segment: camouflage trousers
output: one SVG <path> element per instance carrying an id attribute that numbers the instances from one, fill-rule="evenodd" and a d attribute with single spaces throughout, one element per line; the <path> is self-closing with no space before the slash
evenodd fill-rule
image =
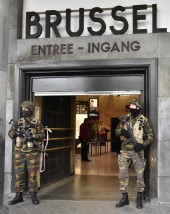
<path id="1" fill-rule="evenodd" d="M 26 180 L 25 173 L 27 169 L 28 175 L 28 183 L 29 191 L 32 192 L 36 192 L 38 191 L 37 172 L 39 168 L 39 152 L 37 151 L 32 151 L 28 153 L 25 152 L 15 151 L 15 172 L 16 182 L 15 184 L 16 192 L 23 192 L 25 189 L 25 184 Z"/>
<path id="2" fill-rule="evenodd" d="M 129 177 L 128 172 L 131 161 L 133 161 L 133 164 L 136 172 L 137 178 L 137 185 L 136 190 L 140 192 L 143 192 L 145 188 L 144 178 L 145 162 L 144 157 L 143 159 L 144 154 L 140 155 L 134 151 L 125 151 L 121 150 L 121 154 L 120 154 L 118 159 L 119 169 L 119 173 L 120 191 L 123 193 L 129 192 L 128 191 Z"/>

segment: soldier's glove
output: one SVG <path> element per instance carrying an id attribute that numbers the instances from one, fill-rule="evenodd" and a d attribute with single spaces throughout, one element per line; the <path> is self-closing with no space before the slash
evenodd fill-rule
<path id="1" fill-rule="evenodd" d="M 126 129 L 122 129 L 121 131 L 121 135 L 125 137 L 127 139 L 131 138 L 130 137 L 129 133 Z"/>
<path id="2" fill-rule="evenodd" d="M 30 137 L 27 137 L 28 141 L 32 141 L 31 142 L 36 139 L 32 136 L 28 136 Z"/>
<path id="3" fill-rule="evenodd" d="M 142 144 L 138 143 L 134 146 L 134 150 L 137 152 L 141 152 L 140 151 L 145 149 L 145 146 Z"/>
<path id="4" fill-rule="evenodd" d="M 15 132 L 15 137 L 23 137 L 23 136 L 22 132 L 18 131 Z"/>

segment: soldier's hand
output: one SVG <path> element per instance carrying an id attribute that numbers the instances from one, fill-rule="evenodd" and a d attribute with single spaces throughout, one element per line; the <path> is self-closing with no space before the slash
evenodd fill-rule
<path id="1" fill-rule="evenodd" d="M 129 133 L 126 129 L 122 129 L 121 131 L 121 135 L 125 137 L 127 139 L 131 138 L 130 137 Z"/>
<path id="2" fill-rule="evenodd" d="M 135 151 L 138 152 L 143 151 L 141 150 L 145 149 L 145 146 L 143 144 L 137 143 L 134 147 Z"/>
<path id="3" fill-rule="evenodd" d="M 32 141 L 36 139 L 32 136 L 28 136 L 30 137 L 27 137 L 28 141 Z"/>
<path id="4" fill-rule="evenodd" d="M 23 137 L 23 135 L 20 131 L 16 131 L 15 134 L 16 137 Z"/>
<path id="5" fill-rule="evenodd" d="M 128 140 L 122 135 L 120 135 L 120 141 L 123 142 L 126 140 Z"/>

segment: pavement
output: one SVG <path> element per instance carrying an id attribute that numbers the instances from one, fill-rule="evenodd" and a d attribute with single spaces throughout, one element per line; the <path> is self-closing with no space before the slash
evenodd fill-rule
<path id="1" fill-rule="evenodd" d="M 170 205 L 166 204 L 160 204 L 151 202 L 147 203 L 144 203 L 144 208 L 140 210 L 136 208 L 135 200 L 131 201 L 130 205 L 125 206 L 121 208 L 117 208 L 115 207 L 116 201 L 110 202 L 112 201 L 89 201 L 85 201 L 63 200 L 48 200 L 40 201 L 42 202 L 38 205 L 33 205 L 30 198 L 26 198 L 28 199 L 23 202 L 15 205 L 9 206 L 9 214 L 63 214 L 114 214 L 120 214 L 129 213 L 134 214 L 138 213 L 143 214 L 151 214 L 149 213 L 158 214 L 166 214 L 170 213 Z"/>
<path id="2" fill-rule="evenodd" d="M 136 206 L 135 176 L 131 176 L 129 184 L 129 198 L 130 204 L 121 208 L 116 208 L 115 205 L 120 199 L 121 195 L 119 191 L 119 184 L 118 180 L 117 175 L 109 174 L 105 172 L 100 175 L 75 175 L 52 184 L 38 192 L 38 197 L 40 201 L 40 205 L 34 205 L 33 206 L 29 192 L 24 194 L 24 201 L 18 204 L 9 206 L 7 203 L 10 199 L 11 201 L 15 195 L 11 195 L 4 204 L 8 209 L 8 214 L 122 214 L 126 213 L 135 214 L 166 214 L 170 213 L 170 204 L 163 203 L 159 203 L 157 199 L 153 199 L 149 202 L 144 202 L 144 209 L 137 209 Z M 93 158 L 93 161 L 90 165 L 83 162 L 84 168 L 90 173 L 93 168 L 94 171 L 94 166 L 90 166 L 93 164 L 97 164 Z M 107 166 L 106 168 L 102 165 L 105 161 L 101 159 L 99 170 L 107 168 L 110 173 L 111 169 Z M 109 158 L 107 155 L 107 163 Z M 3 212 L 3 214 L 7 214 L 7 212 Z M 103 158 L 106 156 L 102 156 Z"/>
<path id="3" fill-rule="evenodd" d="M 149 202 L 143 202 L 144 208 L 142 209 L 136 209 L 136 193 L 132 191 L 129 194 L 129 198 L 130 204 L 121 208 L 116 208 L 115 204 L 120 200 L 121 196 L 120 192 L 116 190 L 114 192 L 113 189 L 118 189 L 115 182 L 115 188 L 111 188 L 112 185 L 110 185 L 112 178 L 111 176 L 105 177 L 101 176 L 91 176 L 90 178 L 86 176 L 79 176 L 77 175 L 59 182 L 57 184 L 53 184 L 46 188 L 41 190 L 38 194 L 38 197 L 41 203 L 37 205 L 32 204 L 31 198 L 29 193 L 25 193 L 23 196 L 24 200 L 23 202 L 15 205 L 9 205 L 7 204 L 9 200 L 12 200 L 15 195 L 11 195 L 11 197 L 3 204 L 8 208 L 8 212 L 1 212 L 4 214 L 68 214 L 122 214 L 126 213 L 137 214 L 166 214 L 170 213 L 170 204 L 164 204 L 158 203 L 158 199 L 153 199 Z M 88 179 L 90 179 L 90 182 L 84 182 Z M 104 187 L 101 185 L 105 181 Z M 78 183 L 82 183 L 79 187 Z M 90 186 L 87 185 L 91 182 Z M 98 182 L 95 180 L 98 179 Z M 81 186 L 84 185 L 84 188 Z M 81 181 L 79 180 L 81 177 Z"/>

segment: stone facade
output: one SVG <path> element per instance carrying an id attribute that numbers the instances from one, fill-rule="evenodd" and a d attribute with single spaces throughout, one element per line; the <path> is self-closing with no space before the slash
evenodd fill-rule
<path id="1" fill-rule="evenodd" d="M 156 79 L 158 87 L 157 96 L 158 101 L 156 109 L 158 120 L 157 131 L 158 129 L 158 138 L 154 140 L 156 151 L 154 158 L 152 162 L 156 164 L 156 170 L 155 174 L 157 182 L 157 198 L 159 202 L 166 202 L 170 203 L 170 171 L 169 167 L 170 159 L 169 152 L 170 148 L 169 144 L 170 140 L 170 134 L 169 130 L 170 124 L 170 45 L 170 33 L 150 34 L 111 36 L 84 37 L 64 38 L 39 39 L 29 40 L 17 39 L 17 25 L 15 21 L 17 16 L 17 1 L 11 1 L 12 6 L 9 33 L 9 43 L 8 66 L 5 64 L 4 57 L 6 57 L 7 51 L 0 52 L 0 62 L 2 62 L 0 70 L 0 80 L 8 78 L 7 90 L 3 90 L 6 86 L 6 81 L 1 81 L 1 91 L 4 91 L 0 107 L 4 113 L 4 101 L 6 98 L 6 121 L 5 128 L 6 132 L 5 143 L 5 182 L 4 186 L 5 192 L 5 197 L 6 199 L 11 192 L 12 160 L 12 144 L 7 135 L 9 127 L 8 121 L 13 117 L 13 110 L 16 105 L 16 101 L 13 93 L 16 93 L 14 86 L 17 77 L 13 75 L 17 73 L 16 66 L 38 66 L 43 67 L 48 65 L 48 68 L 55 68 L 59 62 L 74 61 L 96 60 L 100 61 L 109 60 L 127 60 L 127 63 L 131 63 L 131 59 L 136 60 L 154 59 L 157 64 L 157 72 L 158 78 Z M 8 38 L 0 34 L 0 40 Z M 98 51 L 91 46 L 97 45 Z M 137 50 L 137 45 L 141 47 Z M 8 69 L 8 74 L 6 77 L 6 72 Z M 57 46 L 58 53 L 55 51 Z M 41 52 L 45 50 L 44 54 Z M 15 85 L 16 89 L 18 86 Z"/>

